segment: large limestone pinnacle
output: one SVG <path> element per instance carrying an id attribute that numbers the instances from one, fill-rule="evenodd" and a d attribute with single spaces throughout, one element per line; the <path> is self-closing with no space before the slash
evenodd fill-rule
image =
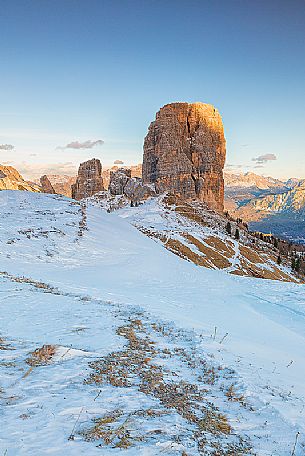
<path id="1" fill-rule="evenodd" d="M 143 169 L 143 183 L 155 183 L 157 192 L 169 192 L 187 199 L 197 199 L 206 203 L 212 210 L 223 211 L 224 197 L 224 186 L 223 171 L 226 154 L 226 144 L 221 116 L 217 110 L 211 105 L 198 102 L 196 103 L 173 103 L 165 105 L 156 115 L 156 120 L 151 123 L 144 144 Z"/>

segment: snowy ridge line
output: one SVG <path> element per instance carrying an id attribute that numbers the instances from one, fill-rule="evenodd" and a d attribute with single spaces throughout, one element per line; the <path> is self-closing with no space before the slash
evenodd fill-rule
<path id="1" fill-rule="evenodd" d="M 200 266 L 216 269 L 220 269 L 226 272 L 237 275 L 245 275 L 275 280 L 302 282 L 300 278 L 295 276 L 286 262 L 278 264 L 276 252 L 268 245 L 254 238 L 245 228 L 242 224 L 233 224 L 239 232 L 239 240 L 235 239 L 226 232 L 227 219 L 220 215 L 208 210 L 197 202 L 177 202 L 172 196 L 162 195 L 156 198 L 152 198 L 136 208 L 128 208 L 125 200 L 125 208 L 121 205 L 116 208 L 118 215 L 125 219 L 142 232 L 151 238 L 155 238 L 169 250 L 181 257 Z M 106 202 L 99 200 L 100 208 L 108 207 Z M 90 198 L 86 203 L 90 205 Z"/>

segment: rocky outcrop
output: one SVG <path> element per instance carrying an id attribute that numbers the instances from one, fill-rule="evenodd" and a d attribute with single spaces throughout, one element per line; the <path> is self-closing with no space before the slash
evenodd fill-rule
<path id="1" fill-rule="evenodd" d="M 115 171 L 110 171 L 110 180 L 108 190 L 113 195 L 124 195 L 128 197 L 131 201 L 136 203 L 151 196 L 155 194 L 154 190 L 148 185 L 143 184 L 142 179 L 138 177 L 132 177 L 132 170 L 127 168 L 120 168 Z"/>
<path id="2" fill-rule="evenodd" d="M 40 181 L 41 188 L 43 193 L 54 194 L 56 193 L 50 181 L 46 175 L 42 175 L 44 176 L 41 176 Z"/>
<path id="3" fill-rule="evenodd" d="M 137 203 L 150 197 L 151 196 L 155 196 L 155 191 L 148 185 L 143 184 L 143 183 L 142 179 L 135 177 L 131 177 L 133 178 L 129 179 L 124 189 L 124 193 L 132 202 L 136 202 Z"/>
<path id="4" fill-rule="evenodd" d="M 34 192 L 39 192 L 41 191 L 39 186 L 25 180 L 23 178 L 18 171 L 14 168 L 10 166 L 6 166 L 0 165 L 0 190 L 22 190 Z"/>
<path id="5" fill-rule="evenodd" d="M 127 167 L 122 167 L 114 166 L 110 168 L 103 168 L 102 175 L 105 189 L 106 188 L 107 190 L 109 188 L 110 178 L 110 173 L 113 172 L 117 171 L 119 169 L 130 169 L 131 173 L 131 177 L 137 177 L 141 178 L 142 176 L 142 164 L 137 164 L 139 165 L 131 165 L 130 167 L 126 168 Z"/>
<path id="6" fill-rule="evenodd" d="M 99 192 L 104 190 L 103 180 L 102 175 L 102 166 L 100 160 L 95 158 L 80 164 L 76 181 L 71 187 L 72 193 L 72 198 L 78 200 L 91 196 Z"/>
<path id="7" fill-rule="evenodd" d="M 115 171 L 110 171 L 110 178 L 109 185 L 108 189 L 112 195 L 121 195 L 124 193 L 124 189 L 128 181 L 131 177 L 131 169 L 125 168 L 119 168 Z"/>
<path id="8" fill-rule="evenodd" d="M 187 199 L 195 198 L 206 203 L 211 208 L 218 211 L 222 211 L 224 202 L 224 189 L 223 170 L 226 153 L 226 145 L 221 117 L 217 110 L 211 105 L 200 103 L 171 103 L 160 109 L 156 116 L 156 120 L 151 123 L 144 144 L 143 169 L 142 174 L 144 183 L 154 183 L 158 192 L 167 191 Z"/>

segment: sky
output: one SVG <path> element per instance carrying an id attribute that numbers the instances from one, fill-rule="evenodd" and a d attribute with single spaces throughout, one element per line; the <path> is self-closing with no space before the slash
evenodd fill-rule
<path id="1" fill-rule="evenodd" d="M 149 124 L 164 104 L 177 101 L 212 103 L 222 114 L 227 142 L 227 170 L 250 172 L 282 178 L 305 176 L 305 0 L 64 0 L 0 0 L 0 162 L 13 165 L 28 178 L 47 173 L 74 174 L 79 163 L 93 157 L 100 158 L 104 166 L 110 166 L 118 159 L 127 165 L 141 163 L 143 143 Z"/>

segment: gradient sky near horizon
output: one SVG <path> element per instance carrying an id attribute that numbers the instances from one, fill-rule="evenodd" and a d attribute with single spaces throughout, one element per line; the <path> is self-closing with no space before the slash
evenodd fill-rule
<path id="1" fill-rule="evenodd" d="M 214 104 L 222 114 L 227 141 L 227 169 L 253 172 L 283 178 L 305 176 L 305 0 L 299 0 L 56 0 L 0 0 L 0 162 L 14 165 L 27 177 L 36 177 L 43 173 L 74 173 L 79 162 L 95 157 L 100 158 L 105 165 L 111 165 L 116 159 L 128 164 L 141 163 L 143 139 L 156 112 L 164 104 L 175 101 L 200 101 Z M 92 148 L 82 148 L 82 143 L 87 141 Z M 91 146 L 98 139 L 105 142 Z M 76 147 L 65 148 L 72 142 Z M 3 145 L 14 145 L 11 150 Z"/>

